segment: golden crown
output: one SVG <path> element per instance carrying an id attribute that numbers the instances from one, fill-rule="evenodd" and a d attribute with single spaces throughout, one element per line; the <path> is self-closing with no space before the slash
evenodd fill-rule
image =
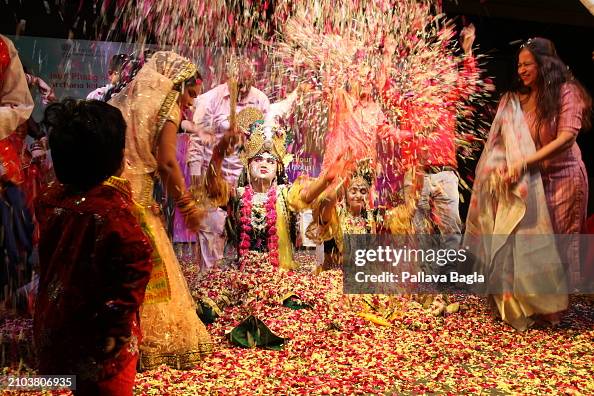
<path id="1" fill-rule="evenodd" d="M 237 124 L 240 129 L 246 134 L 248 134 L 250 126 L 255 122 L 259 120 L 264 120 L 264 115 L 259 109 L 251 107 L 247 107 L 240 111 L 237 116 Z"/>
<path id="2" fill-rule="evenodd" d="M 375 171 L 372 162 L 371 158 L 367 158 L 357 161 L 357 165 L 351 180 L 351 185 L 356 181 L 362 181 L 370 187 L 374 184 L 375 175 Z"/>
<path id="3" fill-rule="evenodd" d="M 293 156 L 287 153 L 286 146 L 286 132 L 281 127 L 274 125 L 268 131 L 269 133 L 267 137 L 267 128 L 264 124 L 264 118 L 262 112 L 254 108 L 246 108 L 239 113 L 237 119 L 238 125 L 247 136 L 246 142 L 240 154 L 240 159 L 245 167 L 247 166 L 250 159 L 264 152 L 268 152 L 286 167 L 291 161 Z"/>

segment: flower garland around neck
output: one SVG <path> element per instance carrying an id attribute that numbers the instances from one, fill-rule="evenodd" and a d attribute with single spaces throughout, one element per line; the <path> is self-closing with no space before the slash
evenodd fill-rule
<path id="1" fill-rule="evenodd" d="M 251 238 L 250 234 L 253 229 L 252 222 L 252 211 L 254 191 L 251 186 L 247 186 L 242 197 L 242 203 L 240 213 L 241 232 L 240 237 L 239 251 L 241 264 L 239 269 L 243 269 L 245 262 L 243 259 L 248 257 L 251 246 Z M 267 245 L 270 262 L 274 268 L 278 268 L 279 264 L 278 243 L 278 239 L 276 224 L 277 217 L 276 208 L 277 193 L 276 192 L 276 186 L 271 186 L 267 193 L 267 199 L 265 204 L 266 216 L 266 223 L 268 231 L 268 236 Z"/>

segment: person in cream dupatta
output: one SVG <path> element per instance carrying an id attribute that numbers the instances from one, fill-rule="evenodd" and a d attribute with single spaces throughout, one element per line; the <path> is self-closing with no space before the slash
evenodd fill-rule
<path id="1" fill-rule="evenodd" d="M 143 339 L 140 348 L 140 359 L 141 369 L 151 369 L 163 364 L 180 369 L 191 368 L 213 349 L 212 341 L 204 325 L 197 316 L 195 304 L 161 219 L 159 207 L 154 201 L 153 194 L 154 181 L 159 175 L 167 188 L 167 193 L 174 198 L 178 207 L 183 214 L 188 227 L 195 230 L 201 218 L 200 211 L 186 189 L 176 157 L 175 137 L 181 120 L 181 109 L 190 102 L 189 93 L 195 93 L 197 69 L 189 60 L 172 52 L 156 52 L 126 87 L 110 100 L 110 104 L 120 109 L 127 124 L 124 177 L 130 181 L 134 200 L 141 208 L 143 226 L 152 239 L 154 246 L 153 268 L 141 312 L 141 327 Z"/>
<path id="2" fill-rule="evenodd" d="M 475 271 L 485 275 L 487 290 L 502 319 L 518 330 L 524 330 L 533 324 L 539 315 L 546 316 L 566 310 L 568 303 L 565 272 L 555 242 L 541 175 L 538 169 L 525 171 L 516 184 L 509 184 L 505 179 L 504 175 L 509 166 L 533 154 L 536 150 L 517 95 L 507 93 L 501 101 L 486 144 L 476 170 L 476 176 L 466 224 L 464 246 L 468 246 L 475 259 Z"/>

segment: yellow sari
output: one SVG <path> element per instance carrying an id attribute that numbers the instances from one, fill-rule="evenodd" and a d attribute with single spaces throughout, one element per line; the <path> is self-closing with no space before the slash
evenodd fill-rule
<path id="1" fill-rule="evenodd" d="M 214 349 L 212 341 L 204 325 L 197 316 L 195 304 L 168 236 L 152 196 L 157 169 L 156 151 L 160 133 L 166 121 L 180 124 L 180 111 L 177 101 L 179 93 L 173 88 L 195 74 L 196 68 L 190 61 L 172 52 L 156 52 L 128 86 L 111 100 L 110 104 L 120 109 L 127 123 L 125 160 L 126 166 L 122 176 L 130 181 L 134 200 L 144 208 L 144 220 L 154 242 L 160 261 L 155 262 L 144 303 L 141 309 L 141 327 L 143 338 L 140 348 L 141 369 L 151 369 L 163 364 L 180 369 L 191 368 Z"/>

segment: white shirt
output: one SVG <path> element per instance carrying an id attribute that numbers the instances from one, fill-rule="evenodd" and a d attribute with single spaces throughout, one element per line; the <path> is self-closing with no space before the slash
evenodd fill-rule
<path id="1" fill-rule="evenodd" d="M 88 100 L 104 100 L 104 97 L 108 90 L 112 88 L 112 85 L 108 84 L 108 85 L 101 87 L 98 88 L 88 94 L 86 98 Z"/>
<path id="2" fill-rule="evenodd" d="M 218 86 L 195 99 L 195 109 L 192 126 L 186 130 L 193 132 L 188 153 L 191 173 L 195 175 L 203 174 L 208 167 L 214 146 L 219 142 L 229 127 L 230 103 L 230 95 L 227 83 Z M 270 107 L 269 99 L 263 92 L 252 86 L 246 97 L 237 99 L 236 112 L 248 107 L 258 108 L 266 117 Z M 223 162 L 223 175 L 230 184 L 235 186 L 243 167 L 237 153 L 225 158 Z M 211 139 L 203 139 L 210 134 Z"/>

